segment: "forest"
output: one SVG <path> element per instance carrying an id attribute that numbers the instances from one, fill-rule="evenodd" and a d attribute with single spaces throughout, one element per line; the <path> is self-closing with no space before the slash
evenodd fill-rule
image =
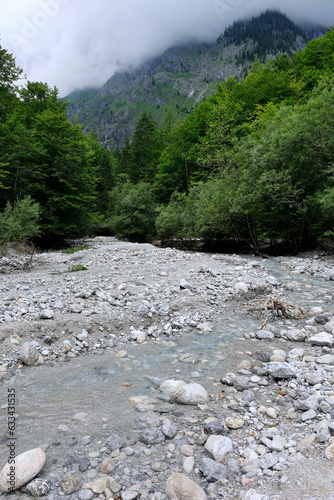
<path id="1" fill-rule="evenodd" d="M 214 93 L 199 104 L 182 120 L 176 117 L 172 109 L 168 110 L 161 124 L 155 123 L 150 111 L 144 111 L 139 118 L 133 138 L 129 138 L 120 150 L 109 151 L 101 146 L 96 136 L 84 134 L 79 123 L 69 121 L 65 101 L 59 99 L 57 90 L 39 82 L 28 82 L 22 87 L 17 83 L 22 74 L 12 55 L 0 46 L 0 242 L 31 240 L 51 246 L 66 239 L 107 230 L 119 238 L 142 242 L 157 239 L 167 242 L 173 239 L 200 239 L 204 241 L 236 241 L 247 245 L 250 251 L 260 254 L 263 243 L 287 253 L 296 253 L 303 249 L 312 247 L 322 240 L 334 238 L 334 32 L 332 28 L 324 37 L 309 42 L 304 50 L 291 56 L 284 54 L 266 63 L 256 57 L 251 69 L 243 80 L 231 78 L 218 84 Z"/>

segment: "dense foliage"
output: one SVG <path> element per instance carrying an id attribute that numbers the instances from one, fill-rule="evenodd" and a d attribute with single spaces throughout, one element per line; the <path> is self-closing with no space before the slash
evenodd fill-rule
<path id="1" fill-rule="evenodd" d="M 102 148 L 96 139 L 83 134 L 79 125 L 70 123 L 67 117 L 66 104 L 58 100 L 57 89 L 52 89 L 43 83 L 29 82 L 22 88 L 16 87 L 14 82 L 21 74 L 21 70 L 16 67 L 13 57 L 1 48 L 0 55 L 0 161 L 1 170 L 0 206 L 7 218 L 8 214 L 30 209 L 38 204 L 40 235 L 50 240 L 79 235 L 91 230 L 99 208 L 107 209 L 105 201 L 112 186 L 112 156 Z M 22 239 L 36 235 L 36 231 L 32 230 L 26 234 L 21 231 Z M 103 175 L 103 186 L 99 200 L 96 190 L 101 184 Z M 31 207 L 25 200 L 33 201 Z M 31 220 L 36 222 L 34 217 L 31 213 Z"/>
<path id="2" fill-rule="evenodd" d="M 157 237 L 164 239 L 200 237 L 208 240 L 231 238 L 248 243 L 249 247 L 258 253 L 263 240 L 286 251 L 295 252 L 325 236 L 333 234 L 334 194 L 334 141 L 332 132 L 334 124 L 334 62 L 333 53 L 334 33 L 332 29 L 325 37 L 310 42 L 305 50 L 290 57 L 283 55 L 263 65 L 257 60 L 244 80 L 240 81 L 232 78 L 218 85 L 215 93 L 196 107 L 184 120 L 171 126 L 163 144 L 159 140 L 160 129 L 151 127 L 151 160 L 146 163 L 150 173 L 148 177 L 142 163 L 138 162 L 138 183 L 142 180 L 149 182 L 155 194 L 157 207 L 156 224 Z M 133 158 L 134 141 L 126 144 L 126 155 Z M 136 134 L 144 122 L 139 120 Z M 142 118 L 148 120 L 147 114 Z"/>
<path id="3" fill-rule="evenodd" d="M 248 75 L 241 81 L 231 78 L 216 86 L 216 92 L 194 108 L 183 121 L 177 120 L 171 110 L 167 110 L 162 126 L 158 126 L 150 112 L 146 110 L 140 117 L 132 140 L 128 139 L 120 151 L 106 151 L 95 138 L 84 135 L 79 125 L 68 122 L 65 102 L 59 101 L 56 90 L 41 83 L 29 82 L 21 89 L 15 88 L 15 81 L 21 75 L 12 57 L 4 49 L 0 50 L 0 176 L 1 238 L 27 238 L 38 233 L 48 238 L 82 235 L 99 225 L 107 226 L 117 236 L 135 241 L 146 241 L 158 237 L 165 240 L 173 238 L 233 239 L 247 243 L 254 252 L 259 252 L 263 241 L 292 253 L 325 237 L 334 234 L 334 59 L 334 29 L 322 38 L 310 42 L 305 49 L 291 57 L 283 55 L 265 64 L 257 59 Z M 26 222 L 27 231 L 4 237 L 6 227 L 13 227 L 13 216 L 16 212 Z"/>

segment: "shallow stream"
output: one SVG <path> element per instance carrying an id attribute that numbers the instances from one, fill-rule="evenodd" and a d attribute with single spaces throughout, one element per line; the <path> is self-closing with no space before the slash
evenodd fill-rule
<path id="1" fill-rule="evenodd" d="M 200 383 L 211 393 L 220 394 L 219 378 L 230 371 L 235 371 L 239 362 L 247 357 L 246 352 L 267 348 L 271 344 L 276 345 L 282 341 L 264 344 L 254 340 L 245 340 L 242 334 L 258 330 L 264 317 L 250 315 L 239 309 L 230 310 L 215 320 L 213 332 L 200 334 L 197 329 L 182 334 L 181 338 L 161 339 L 140 345 L 128 344 L 118 348 L 127 350 L 128 356 L 122 359 L 116 357 L 115 349 L 100 355 L 88 355 L 75 358 L 68 362 L 50 363 L 35 367 L 24 367 L 4 377 L 0 383 L 0 462 L 5 462 L 7 453 L 5 436 L 7 429 L 7 390 L 14 388 L 16 392 L 16 424 L 17 454 L 31 448 L 40 447 L 48 450 L 48 467 L 63 462 L 58 458 L 69 454 L 69 443 L 73 437 L 79 440 L 84 436 L 91 435 L 93 443 L 114 433 L 129 436 L 132 422 L 137 412 L 129 398 L 140 395 L 154 397 L 158 411 L 167 412 L 169 403 L 158 399 L 159 394 L 150 378 L 166 379 L 175 377 Z M 307 309 L 320 304 L 325 310 L 331 308 L 333 284 L 308 275 L 293 274 L 274 259 L 260 262 L 280 282 L 285 284 L 294 282 L 293 291 L 288 292 L 287 301 Z M 196 356 L 199 361 L 195 363 L 180 362 L 179 358 L 185 352 Z M 283 327 L 286 321 L 281 318 L 275 320 L 275 325 Z M 179 411 L 191 413 L 191 407 L 182 407 Z"/>

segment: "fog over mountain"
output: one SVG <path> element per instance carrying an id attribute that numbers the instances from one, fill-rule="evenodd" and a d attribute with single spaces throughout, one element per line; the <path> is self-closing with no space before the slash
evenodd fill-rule
<path id="1" fill-rule="evenodd" d="M 333 0 L 239 0 L 121 0 L 49 0 L 1 0 L 0 15 L 0 27 L 1 45 L 16 56 L 17 62 L 24 70 L 30 80 L 42 81 L 58 87 L 62 96 L 75 89 L 101 86 L 116 70 L 139 65 L 149 59 L 158 55 L 171 46 L 189 42 L 202 42 L 215 40 L 227 26 L 237 19 L 257 14 L 269 8 L 277 8 L 296 21 L 308 21 L 328 26 L 334 24 L 334 9 Z"/>

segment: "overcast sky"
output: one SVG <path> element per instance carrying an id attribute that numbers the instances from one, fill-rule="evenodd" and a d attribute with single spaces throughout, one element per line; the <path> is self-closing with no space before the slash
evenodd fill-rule
<path id="1" fill-rule="evenodd" d="M 237 19 L 259 13 L 265 9 L 275 7 L 295 19 L 299 17 L 326 25 L 334 25 L 334 0 L 70 0 L 1 0 L 0 11 L 0 44 L 16 56 L 18 65 L 23 68 L 29 80 L 46 82 L 51 86 L 57 85 L 62 97 L 74 89 L 101 86 L 118 69 L 131 65 L 137 65 L 154 56 L 158 55 L 171 46 L 189 41 L 214 41 L 226 26 Z"/>

